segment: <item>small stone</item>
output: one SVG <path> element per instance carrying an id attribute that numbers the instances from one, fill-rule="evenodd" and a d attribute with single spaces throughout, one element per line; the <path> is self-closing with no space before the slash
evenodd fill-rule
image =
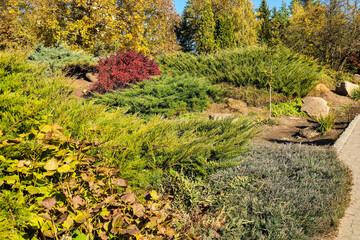
<path id="1" fill-rule="evenodd" d="M 347 96 L 351 96 L 353 92 L 359 89 L 359 85 L 357 85 L 347 81 L 346 81 L 339 83 L 336 87 L 336 88 L 335 92 L 340 95 Z"/>
<path id="2" fill-rule="evenodd" d="M 327 116 L 329 113 L 330 108 L 327 106 L 327 102 L 322 98 L 318 97 L 307 97 L 303 99 L 303 106 L 301 109 L 301 111 L 306 112 L 310 117 L 314 117 Z"/>
<path id="3" fill-rule="evenodd" d="M 231 114 L 226 114 L 218 113 L 214 113 L 216 114 L 211 114 L 209 117 L 210 120 L 222 120 L 224 119 L 233 117 L 233 115 Z"/>
<path id="4" fill-rule="evenodd" d="M 311 127 L 306 127 L 308 128 L 301 129 L 299 132 L 299 136 L 300 136 L 304 138 L 312 138 L 316 137 L 320 135 L 320 133 L 316 131 L 316 130 Z"/>

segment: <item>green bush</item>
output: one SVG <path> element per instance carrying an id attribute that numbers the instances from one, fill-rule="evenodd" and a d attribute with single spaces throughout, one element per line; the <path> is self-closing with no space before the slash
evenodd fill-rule
<path id="1" fill-rule="evenodd" d="M 296 100 L 291 100 L 287 102 L 275 104 L 276 105 L 272 105 L 272 115 L 273 117 L 288 116 L 297 116 L 306 117 L 307 115 L 306 113 L 302 112 L 301 113 L 302 104 L 303 106 L 301 99 L 294 99 Z"/>
<path id="2" fill-rule="evenodd" d="M 99 151 L 94 151 L 93 154 L 99 154 L 110 165 L 115 165 L 119 168 L 122 177 L 130 180 L 134 186 L 145 186 L 154 181 L 161 181 L 163 172 L 173 169 L 198 176 L 206 176 L 218 169 L 228 166 L 226 160 L 242 152 L 253 134 L 253 123 L 245 119 L 220 121 L 210 121 L 204 116 L 197 115 L 184 117 L 174 120 L 165 119 L 160 116 L 154 116 L 147 119 L 140 118 L 135 115 L 125 114 L 123 109 L 115 109 L 109 110 L 107 106 L 69 96 L 71 90 L 66 85 L 62 77 L 50 77 L 44 74 L 39 69 L 36 73 L 36 66 L 25 61 L 25 55 L 6 53 L 0 53 L 0 68 L 4 77 L 1 83 L 0 130 L 7 139 L 15 137 L 19 134 L 30 131 L 39 124 L 56 123 L 71 131 L 73 138 L 81 140 L 87 140 L 101 144 Z"/>
<path id="3" fill-rule="evenodd" d="M 222 83 L 215 85 L 221 90 L 216 94 L 220 97 L 224 97 L 231 98 L 244 101 L 249 106 L 262 107 L 268 105 L 270 101 L 269 98 L 269 89 L 259 89 L 253 86 L 241 86 L 237 87 L 231 84 L 227 83 Z M 284 94 L 273 92 L 272 95 L 272 103 L 285 102 L 288 98 Z"/>
<path id="4" fill-rule="evenodd" d="M 331 230 L 338 225 L 349 201 L 349 195 L 351 184 L 351 176 L 349 170 L 339 162 L 334 151 L 317 147 L 294 145 L 254 145 L 244 156 L 240 165 L 227 169 L 219 171 L 210 176 L 207 182 L 187 178 L 176 173 L 171 173 L 163 190 L 175 196 L 174 207 L 183 211 L 185 222 L 184 228 L 203 239 L 283 239 L 309 239 Z"/>
<path id="5" fill-rule="evenodd" d="M 303 97 L 312 90 L 320 76 L 320 70 L 315 62 L 304 57 L 291 52 L 290 50 L 283 47 L 279 48 L 278 52 L 271 59 L 267 47 L 248 47 L 222 51 L 214 54 L 196 56 L 189 53 L 178 53 L 161 57 L 158 61 L 163 73 L 174 73 L 178 74 L 189 73 L 193 75 L 207 77 L 214 83 L 226 82 L 231 83 L 237 86 L 255 86 L 258 88 L 266 88 L 270 80 L 270 69 L 272 64 L 273 76 L 271 80 L 272 86 L 275 92 L 282 93 L 289 97 Z"/>
<path id="6" fill-rule="evenodd" d="M 93 65 L 97 63 L 99 59 L 93 56 L 87 55 L 82 52 L 77 52 L 67 49 L 64 45 L 60 45 L 53 47 L 45 47 L 40 44 L 35 49 L 29 56 L 29 61 L 39 63 L 46 63 L 46 71 L 55 73 L 61 70 L 66 70 L 66 68 L 72 65 Z"/>
<path id="7" fill-rule="evenodd" d="M 128 113 L 140 113 L 141 115 L 160 114 L 168 117 L 192 111 L 202 111 L 208 107 L 209 96 L 215 96 L 216 89 L 206 80 L 202 78 L 195 78 L 188 75 L 174 76 L 167 75 L 162 77 L 153 79 L 153 81 L 145 81 L 131 86 L 131 88 L 122 91 L 114 92 L 104 95 L 96 95 L 96 103 L 100 103 L 109 106 L 117 106 L 126 108 Z"/>

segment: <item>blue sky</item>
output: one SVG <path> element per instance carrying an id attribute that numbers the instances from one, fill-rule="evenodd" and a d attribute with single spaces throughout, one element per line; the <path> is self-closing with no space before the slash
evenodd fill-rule
<path id="1" fill-rule="evenodd" d="M 187 0 L 174 0 L 175 4 L 176 11 L 180 14 L 181 14 L 185 5 Z M 279 7 L 281 6 L 282 0 L 267 0 L 268 4 L 270 9 L 272 9 L 274 6 Z M 254 4 L 255 8 L 258 8 L 261 2 L 261 0 L 254 0 Z M 289 0 L 285 0 L 285 2 L 289 3 L 291 1 Z"/>

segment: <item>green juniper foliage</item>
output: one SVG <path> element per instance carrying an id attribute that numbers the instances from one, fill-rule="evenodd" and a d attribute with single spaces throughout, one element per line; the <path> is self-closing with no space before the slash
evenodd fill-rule
<path id="1" fill-rule="evenodd" d="M 215 32 L 215 38 L 217 46 L 221 49 L 232 48 L 236 46 L 234 35 L 234 27 L 232 22 L 229 16 L 227 15 L 222 17 L 221 17 L 216 21 Z"/>
<path id="2" fill-rule="evenodd" d="M 140 118 L 136 115 L 124 114 L 125 110 L 116 108 L 110 110 L 108 106 L 70 96 L 71 90 L 63 77 L 50 77 L 42 72 L 37 66 L 26 61 L 26 54 L 1 52 L 0 57 L 1 88 L 0 97 L 1 101 L 0 110 L 0 134 L 9 139 L 14 138 L 18 135 L 30 131 L 40 123 L 57 123 L 72 133 L 73 137 L 80 140 L 87 140 L 100 143 L 102 147 L 93 154 L 100 154 L 106 163 L 115 165 L 119 168 L 122 177 L 130 180 L 134 186 L 146 186 L 157 178 L 161 179 L 162 173 L 170 169 L 185 171 L 192 175 L 199 176 L 205 176 L 220 168 L 227 167 L 225 159 L 241 153 L 252 136 L 253 123 L 246 119 L 219 121 L 210 121 L 204 116 L 186 116 L 176 120 L 165 119 L 161 116 L 154 116 L 147 119 Z M 199 99 L 195 99 L 201 108 L 205 102 L 203 98 L 207 98 L 205 89 L 209 89 L 206 81 L 193 83 L 187 82 L 183 90 L 189 90 L 190 86 L 199 86 L 198 90 L 194 87 L 192 94 L 198 94 Z M 183 78 L 169 78 L 169 81 L 179 85 L 178 91 L 182 83 L 175 80 Z M 160 84 L 159 89 L 166 86 Z M 158 91 L 154 87 L 151 91 Z M 191 106 L 191 102 L 187 103 Z"/>
<path id="3" fill-rule="evenodd" d="M 82 52 L 75 52 L 68 49 L 63 45 L 59 45 L 52 47 L 45 47 L 40 44 L 35 49 L 29 56 L 29 61 L 43 63 L 47 64 L 46 70 L 54 73 L 60 70 L 64 70 L 67 66 L 72 65 L 85 65 L 96 64 L 99 59 L 93 56 L 87 55 Z"/>
<path id="4" fill-rule="evenodd" d="M 96 95 L 96 103 L 100 103 L 109 106 L 117 106 L 127 108 L 127 113 L 140 113 L 141 115 L 160 114 L 169 117 L 176 115 L 180 113 L 185 113 L 191 111 L 202 111 L 207 108 L 211 96 L 215 96 L 217 89 L 211 85 L 209 81 L 203 78 L 195 78 L 187 74 L 180 76 L 175 76 L 165 75 L 159 78 L 155 78 L 151 81 L 145 81 L 136 85 L 132 85 L 131 88 L 103 95 Z"/>
<path id="5" fill-rule="evenodd" d="M 198 76 L 203 76 L 208 78 L 214 83 L 226 82 L 234 84 L 236 86 L 255 86 L 258 88 L 267 88 L 268 84 L 268 70 L 271 62 L 267 56 L 267 47 L 245 47 L 220 52 L 204 56 L 202 55 L 196 56 L 189 53 L 179 53 L 163 56 L 158 61 L 164 73 L 182 74 L 187 73 Z M 321 70 L 315 61 L 306 58 L 292 52 L 288 49 L 280 46 L 276 55 L 273 59 L 272 68 L 273 72 L 272 87 L 275 92 L 282 93 L 289 97 L 302 97 L 307 95 L 316 85 L 316 81 L 319 79 Z"/>

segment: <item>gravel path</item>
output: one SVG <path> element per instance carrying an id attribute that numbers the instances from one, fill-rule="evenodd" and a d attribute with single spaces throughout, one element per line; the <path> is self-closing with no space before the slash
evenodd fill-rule
<path id="1" fill-rule="evenodd" d="M 334 147 L 338 152 L 340 160 L 342 161 L 351 169 L 353 177 L 353 184 L 351 192 L 351 197 L 350 206 L 346 209 L 345 215 L 341 221 L 339 228 L 339 232 L 336 240 L 360 240 L 360 115 L 358 115 L 351 123 L 344 133 L 340 137 L 335 144 Z"/>

